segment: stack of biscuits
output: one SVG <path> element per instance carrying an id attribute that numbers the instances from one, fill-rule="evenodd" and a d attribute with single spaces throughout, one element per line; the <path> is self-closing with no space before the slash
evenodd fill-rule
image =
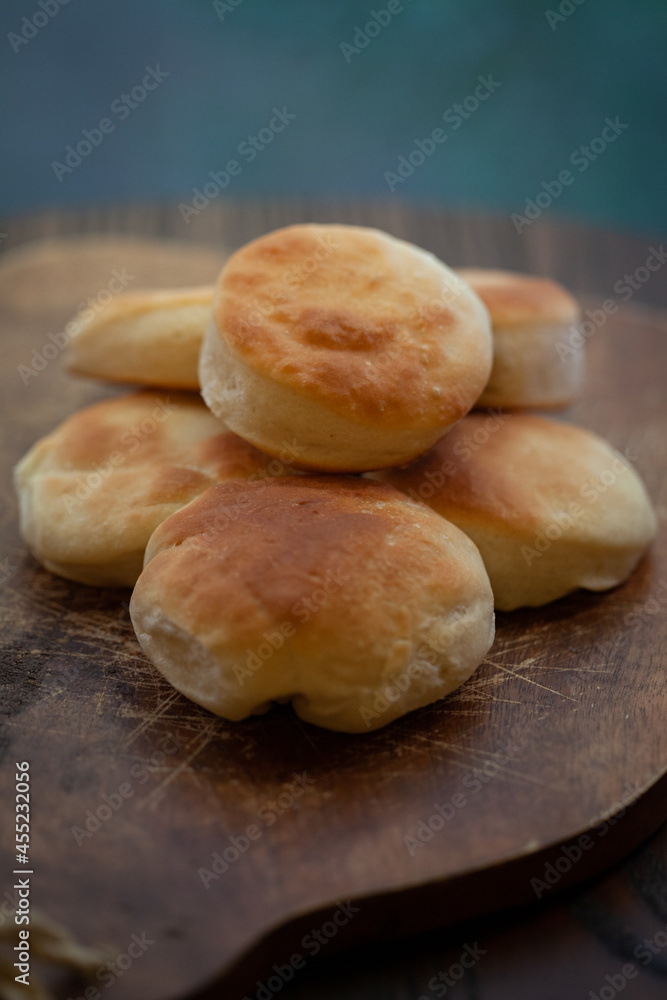
<path id="1" fill-rule="evenodd" d="M 237 721 L 286 701 L 307 722 L 343 732 L 366 732 L 447 695 L 470 677 L 494 642 L 494 611 L 542 605 L 581 587 L 596 591 L 615 587 L 631 573 L 656 532 L 656 519 L 642 482 L 623 456 L 595 434 L 530 411 L 568 406 L 581 387 L 582 363 L 578 304 L 561 286 L 549 280 L 499 271 L 452 270 L 432 254 L 377 230 L 342 225 L 297 225 L 266 234 L 232 254 L 214 287 L 124 293 L 86 322 L 76 323 L 66 362 L 73 373 L 144 387 L 76 413 L 31 449 L 16 468 L 23 534 L 34 555 L 50 571 L 93 586 L 132 586 L 131 616 L 139 642 L 149 659 L 179 691 L 216 714 Z"/>

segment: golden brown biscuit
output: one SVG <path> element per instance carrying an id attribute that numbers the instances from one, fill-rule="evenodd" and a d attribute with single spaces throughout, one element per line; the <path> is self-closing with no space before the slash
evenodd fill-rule
<path id="1" fill-rule="evenodd" d="M 516 414 L 470 414 L 452 429 L 431 451 L 409 467 L 377 474 L 383 479 L 424 502 L 462 529 L 478 545 L 494 591 L 496 608 L 508 611 L 523 605 L 539 606 L 581 587 L 595 591 L 608 589 L 628 578 L 656 531 L 656 519 L 641 479 L 625 459 L 602 438 L 578 427 L 536 416 Z"/>
<path id="2" fill-rule="evenodd" d="M 199 389 L 198 360 L 205 329 L 210 319 L 214 289 L 211 285 L 193 288 L 133 291 L 118 295 L 97 312 L 90 307 L 73 319 L 71 326 L 71 334 L 64 357 L 69 372 L 119 382 L 182 389 Z"/>
<path id="3" fill-rule="evenodd" d="M 146 544 L 156 525 L 215 483 L 231 479 L 285 474 L 289 469 L 280 461 L 263 455 L 221 425 L 195 394 L 143 392 L 92 405 L 68 418 L 53 432 L 36 443 L 17 466 L 15 476 L 19 496 L 22 534 L 37 559 L 49 570 L 66 578 L 94 585 L 133 585 L 141 570 Z"/>
<path id="4" fill-rule="evenodd" d="M 131 615 L 141 647 L 170 683 L 195 702 L 228 719 L 239 720 L 268 708 L 272 701 L 290 701 L 300 718 L 332 730 L 362 733 L 445 696 L 468 678 L 491 646 L 494 630 L 492 591 L 478 551 L 464 534 L 422 504 L 413 503 L 389 486 L 354 477 L 303 477 L 217 485 L 159 526 L 148 544 L 145 567 L 132 596 Z"/>
<path id="5" fill-rule="evenodd" d="M 270 454 L 277 454 L 286 439 L 299 442 L 301 466 L 329 471 L 357 471 L 388 466 L 410 460 L 434 443 L 442 433 L 471 407 L 486 384 L 491 368 L 491 336 L 488 316 L 478 297 L 454 273 L 428 252 L 376 230 L 341 225 L 298 225 L 278 230 L 248 244 L 231 256 L 219 279 L 212 319 L 204 341 L 200 363 L 202 394 L 211 409 L 239 435 Z"/>
<path id="6" fill-rule="evenodd" d="M 580 317 L 578 304 L 560 284 L 550 279 L 504 271 L 466 268 L 456 271 L 473 289 L 486 305 L 491 318 L 494 346 L 494 360 L 490 379 L 477 404 L 481 407 L 560 407 L 570 403 L 580 387 L 583 375 L 583 351 L 581 337 L 572 339 L 572 330 L 577 330 Z"/>

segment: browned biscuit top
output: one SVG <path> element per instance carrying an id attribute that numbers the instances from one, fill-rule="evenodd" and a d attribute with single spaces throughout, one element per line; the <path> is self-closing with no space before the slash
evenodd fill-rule
<path id="1" fill-rule="evenodd" d="M 576 539 L 580 534 L 613 537 L 623 528 L 630 534 L 642 533 L 651 516 L 650 505 L 642 502 L 644 489 L 629 463 L 603 439 L 583 428 L 539 416 L 509 413 L 492 415 L 474 412 L 459 422 L 424 456 L 408 467 L 379 474 L 414 498 L 427 500 L 435 509 L 458 524 L 496 526 L 501 532 L 539 529 L 564 513 L 573 519 L 567 538 Z"/>
<path id="2" fill-rule="evenodd" d="M 579 318 L 579 308 L 577 302 L 559 283 L 547 278 L 500 270 L 491 270 L 471 268 L 457 269 L 457 273 L 470 285 L 488 309 L 493 327 L 511 327 L 539 323 L 573 323 Z"/>
<path id="3" fill-rule="evenodd" d="M 182 306 L 211 306 L 215 286 L 203 285 L 190 287 L 163 289 L 132 289 L 113 297 L 98 313 L 94 314 L 90 323 L 81 322 L 81 327 L 106 325 L 116 320 L 128 320 L 143 313 L 151 313 L 160 309 L 176 309 Z"/>
<path id="4" fill-rule="evenodd" d="M 217 482 L 237 477 L 254 478 L 283 475 L 292 471 L 286 463 L 292 456 L 286 450 L 283 458 L 270 458 L 225 428 L 194 393 L 162 393 L 145 391 L 95 404 L 75 414 L 35 444 L 16 467 L 15 479 L 20 501 L 22 534 L 39 560 L 51 570 L 73 580 L 95 584 L 134 585 L 141 569 L 146 543 L 159 523 Z"/>
<path id="5" fill-rule="evenodd" d="M 217 330 L 231 351 L 255 371 L 309 398 L 322 401 L 334 411 L 366 424 L 386 428 L 428 428 L 449 425 L 468 410 L 483 388 L 490 374 L 492 345 L 488 317 L 476 295 L 433 255 L 378 231 L 353 226 L 297 225 L 262 236 L 235 253 L 221 273 L 213 313 Z"/>
<path id="6" fill-rule="evenodd" d="M 405 607 L 406 587 L 441 599 L 444 592 L 453 606 L 468 599 L 472 580 L 479 576 L 477 550 L 461 532 L 425 506 L 412 502 L 389 485 L 345 476 L 303 477 L 218 484 L 159 526 L 149 542 L 141 585 L 144 594 L 158 587 L 165 610 L 213 645 L 227 632 L 241 650 L 276 621 L 298 623 L 301 604 L 308 595 L 336 594 L 336 600 L 323 601 L 311 625 L 309 641 L 336 634 L 340 650 L 359 641 L 384 643 L 408 634 L 412 611 Z"/>
<path id="7" fill-rule="evenodd" d="M 278 459 L 271 459 L 228 430 L 210 412 L 196 394 L 176 392 L 168 394 L 146 391 L 92 405 L 64 421 L 55 431 L 35 444 L 16 469 L 16 479 L 19 490 L 40 484 L 41 505 L 33 513 L 43 521 L 50 520 L 54 532 L 69 508 L 76 513 L 76 522 L 60 527 L 75 534 L 68 544 L 73 544 L 85 513 L 89 522 L 100 521 L 96 544 L 115 526 L 128 537 L 146 517 L 155 522 L 158 510 L 183 505 L 215 482 L 237 477 L 244 478 L 284 474 L 290 468 Z M 86 546 L 86 532 L 77 544 Z"/>
<path id="8" fill-rule="evenodd" d="M 210 413 L 197 394 L 179 392 L 163 393 L 144 391 L 94 404 L 66 419 L 56 430 L 36 444 L 27 457 L 29 468 L 22 467 L 23 474 L 72 473 L 93 471 L 104 465 L 127 470 L 145 467 L 151 468 L 151 486 L 160 493 L 159 477 L 175 484 L 175 477 L 187 478 L 204 472 L 211 478 L 247 477 L 270 461 L 252 446 L 228 430 Z"/>

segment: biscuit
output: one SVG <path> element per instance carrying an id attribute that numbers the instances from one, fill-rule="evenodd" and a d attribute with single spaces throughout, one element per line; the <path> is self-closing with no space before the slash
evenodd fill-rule
<path id="1" fill-rule="evenodd" d="M 211 316 L 213 285 L 191 288 L 133 291 L 118 295 L 102 308 L 96 311 L 89 307 L 77 315 L 70 324 L 71 335 L 64 354 L 65 365 L 71 373 L 104 379 L 109 381 L 179 389 L 199 389 L 198 360 L 204 332 Z"/>
<path id="2" fill-rule="evenodd" d="M 410 496 L 425 502 L 464 531 L 478 546 L 494 590 L 496 609 L 508 611 L 521 606 L 539 606 L 581 588 L 602 592 L 626 580 L 656 533 L 656 518 L 641 478 L 622 456 L 597 434 L 554 420 L 526 414 L 485 415 L 474 413 L 463 419 L 427 454 L 411 466 L 378 474 Z"/>
<path id="3" fill-rule="evenodd" d="M 221 274 L 200 360 L 201 393 L 213 412 L 238 434 L 268 454 L 276 454 L 284 440 L 296 439 L 301 449 L 299 461 L 304 468 L 342 472 L 370 470 L 409 461 L 432 445 L 478 399 L 491 372 L 492 344 L 488 314 L 476 295 L 448 268 L 428 252 L 376 230 L 342 225 L 296 225 L 264 235 L 233 254 Z"/>
<path id="4" fill-rule="evenodd" d="M 86 408 L 62 422 L 51 434 L 36 443 L 18 465 L 14 474 L 20 502 L 21 532 L 36 558 L 50 571 L 69 579 L 93 585 L 133 585 L 141 570 L 146 543 L 159 523 L 213 484 L 230 479 L 282 474 L 289 470 L 282 462 L 268 458 L 226 429 L 194 394 L 174 393 L 167 395 L 148 391 L 113 399 Z"/>
<path id="5" fill-rule="evenodd" d="M 301 476 L 255 482 L 231 482 L 214 487 L 160 525 L 148 543 L 144 568 L 133 593 L 130 610 L 135 630 L 146 655 L 181 693 L 214 713 L 235 721 L 266 710 L 272 702 L 290 701 L 299 718 L 326 728 L 350 733 L 376 729 L 409 711 L 436 701 L 462 684 L 480 663 L 494 639 L 493 595 L 478 551 L 463 533 L 423 505 L 412 502 L 389 486 L 354 477 Z"/>
<path id="6" fill-rule="evenodd" d="M 573 338 L 573 329 L 577 334 L 580 315 L 578 304 L 561 285 L 549 279 L 504 271 L 476 269 L 458 269 L 457 273 L 470 285 L 487 307 L 491 318 L 494 346 L 494 360 L 490 379 L 477 404 L 481 407 L 527 407 L 548 408 L 565 406 L 572 402 L 582 384 L 584 365 L 583 341 L 580 335 Z"/>

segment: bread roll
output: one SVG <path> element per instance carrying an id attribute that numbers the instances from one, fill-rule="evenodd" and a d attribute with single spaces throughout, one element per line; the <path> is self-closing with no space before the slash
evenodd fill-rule
<path id="1" fill-rule="evenodd" d="M 213 484 L 230 479 L 282 474 L 289 470 L 283 462 L 266 457 L 225 428 L 194 394 L 142 392 L 93 405 L 65 420 L 54 432 L 37 442 L 17 466 L 15 475 L 20 504 L 21 532 L 35 556 L 48 570 L 72 580 L 95 585 L 133 585 L 141 570 L 146 542 L 159 523 Z M 287 451 L 282 460 L 290 461 Z"/>
<path id="2" fill-rule="evenodd" d="M 490 314 L 493 332 L 494 358 L 491 376 L 478 402 L 479 407 L 531 407 L 542 408 L 561 407 L 571 403 L 581 386 L 584 365 L 583 342 L 580 336 L 572 336 L 577 332 L 580 315 L 578 304 L 561 285 L 549 279 L 503 271 L 468 268 L 457 272 L 472 288 L 483 301 Z"/>
<path id="3" fill-rule="evenodd" d="M 290 701 L 300 718 L 329 729 L 355 733 L 375 729 L 412 710 L 439 699 L 465 682 L 488 651 L 494 637 L 493 600 L 488 578 L 476 548 L 464 534 L 422 504 L 415 504 L 387 485 L 351 477 L 300 477 L 217 485 L 160 525 L 147 546 L 145 567 L 132 596 L 131 615 L 141 647 L 166 678 L 189 699 L 232 721 L 266 710 L 273 701 Z"/>
<path id="4" fill-rule="evenodd" d="M 297 440 L 301 467 L 331 471 L 361 471 L 409 461 L 429 447 L 474 404 L 490 375 L 492 342 L 487 312 L 475 294 L 454 273 L 428 252 L 376 230 L 340 225 L 295 225 L 263 236 L 234 253 L 220 275 L 211 322 L 205 337 L 200 363 L 202 395 L 214 413 L 239 435 L 273 456 L 287 441 Z"/>
<path id="5" fill-rule="evenodd" d="M 599 436 L 581 428 L 537 416 L 517 414 L 484 415 L 475 413 L 466 417 L 427 454 L 411 466 L 380 474 L 383 478 L 411 496 L 424 501 L 464 531 L 480 549 L 494 592 L 496 609 L 508 611 L 521 606 L 540 606 L 580 587 L 600 592 L 623 582 L 633 570 L 656 532 L 656 519 L 642 481 L 624 457 Z"/>
<path id="6" fill-rule="evenodd" d="M 64 356 L 66 366 L 70 372 L 116 382 L 181 389 L 199 389 L 198 360 L 205 329 L 210 319 L 213 296 L 213 286 L 189 288 L 133 291 L 118 295 L 97 312 L 88 307 L 75 317 L 71 325 L 72 332 Z"/>

